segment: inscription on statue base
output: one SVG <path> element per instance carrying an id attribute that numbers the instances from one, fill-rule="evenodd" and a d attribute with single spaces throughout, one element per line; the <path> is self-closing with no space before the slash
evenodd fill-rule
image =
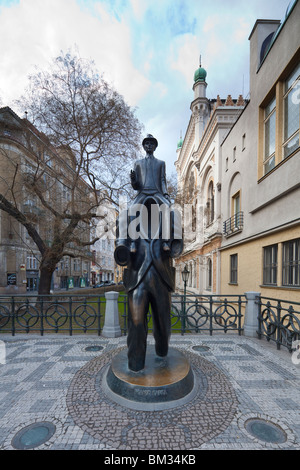
<path id="1" fill-rule="evenodd" d="M 106 374 L 106 379 L 107 389 L 111 391 L 113 397 L 121 399 L 121 404 L 126 404 L 130 407 L 136 407 L 135 404 L 141 405 L 144 410 L 146 405 L 149 409 L 157 409 L 157 405 L 161 405 L 160 410 L 164 404 L 174 408 L 177 404 L 182 404 L 185 398 L 192 397 L 192 393 L 194 389 L 194 374 L 188 361 L 184 354 L 175 348 L 170 348 L 167 356 L 163 358 L 158 357 L 153 346 L 148 346 L 146 357 L 145 367 L 142 371 L 136 372 L 131 371 L 128 367 L 127 351 L 125 349 L 115 356 Z"/>

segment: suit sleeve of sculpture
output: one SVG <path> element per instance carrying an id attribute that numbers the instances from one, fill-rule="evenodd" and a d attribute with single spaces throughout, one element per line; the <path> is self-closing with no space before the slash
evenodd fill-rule
<path id="1" fill-rule="evenodd" d="M 137 190 L 140 189 L 139 174 L 139 172 L 136 164 L 135 162 L 133 171 L 131 171 L 130 176 L 131 180 L 131 184 L 133 188 L 133 189 Z"/>
<path id="2" fill-rule="evenodd" d="M 162 175 L 161 184 L 163 195 L 168 195 L 168 193 L 166 181 L 166 167 L 164 162 L 163 161 L 162 171 Z"/>

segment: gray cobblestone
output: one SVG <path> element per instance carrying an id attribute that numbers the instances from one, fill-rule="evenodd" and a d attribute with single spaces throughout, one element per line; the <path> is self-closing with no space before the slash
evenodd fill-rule
<path id="1" fill-rule="evenodd" d="M 289 352 L 279 351 L 265 342 L 232 335 L 220 335 L 213 337 L 204 334 L 198 335 L 172 336 L 170 344 L 186 353 L 195 367 L 199 367 L 207 379 L 207 386 L 202 388 L 193 401 L 181 407 L 167 411 L 145 412 L 130 410 L 110 401 L 99 389 L 99 366 L 107 364 L 118 348 L 126 346 L 126 337 L 108 339 L 94 336 L 26 336 L 18 335 L 14 338 L 0 335 L 6 346 L 6 364 L 0 364 L 0 449 L 13 449 L 11 441 L 19 430 L 30 424 L 45 421 L 55 423 L 56 431 L 49 441 L 36 449 L 66 450 L 127 449 L 141 448 L 150 450 L 191 449 L 244 450 L 257 449 L 300 449 L 300 366 L 293 364 Z M 287 438 L 283 444 L 271 444 L 254 437 L 246 430 L 245 422 L 253 416 L 275 424 L 285 431 Z M 85 351 L 86 346 L 99 344 L 104 348 L 99 352 Z M 209 346 L 208 352 L 197 352 L 193 346 Z M 227 397 L 221 395 L 222 384 L 228 388 Z M 90 391 L 86 395 L 84 387 Z M 85 412 L 86 421 L 82 418 Z M 149 343 L 153 341 L 149 335 Z M 206 436 L 202 433 L 206 429 Z"/>

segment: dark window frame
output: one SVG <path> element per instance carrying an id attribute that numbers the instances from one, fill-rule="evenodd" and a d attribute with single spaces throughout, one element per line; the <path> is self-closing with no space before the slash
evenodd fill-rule
<path id="1" fill-rule="evenodd" d="M 277 286 L 278 266 L 278 244 L 275 244 L 264 247 L 263 250 L 263 285 L 270 285 Z"/>
<path id="2" fill-rule="evenodd" d="M 238 254 L 233 254 L 231 255 L 230 256 L 230 284 L 238 285 Z"/>
<path id="3" fill-rule="evenodd" d="M 290 240 L 283 243 L 282 252 L 282 285 L 286 287 L 300 287 L 300 238 Z"/>

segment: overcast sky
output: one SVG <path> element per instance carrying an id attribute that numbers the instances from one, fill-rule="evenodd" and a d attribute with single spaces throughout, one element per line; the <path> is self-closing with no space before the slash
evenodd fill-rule
<path id="1" fill-rule="evenodd" d="M 225 99 L 229 93 L 234 99 L 240 94 L 247 95 L 249 91 L 249 35 L 256 20 L 264 18 L 283 20 L 290 0 L 0 0 L 0 102 L 2 106 L 10 106 L 23 118 L 22 111 L 15 108 L 13 102 L 25 89 L 28 75 L 35 65 L 46 67 L 52 58 L 76 45 L 81 57 L 93 59 L 99 72 L 122 94 L 129 105 L 137 108 L 136 115 L 144 125 L 145 134 L 151 133 L 158 139 L 159 145 L 155 156 L 166 161 L 168 174 L 175 172 L 176 149 L 181 130 L 184 136 L 190 117 L 190 104 L 193 99 L 193 75 L 199 64 L 200 53 L 202 60 L 202 65 L 207 71 L 207 98 L 215 98 L 218 94 Z"/>

